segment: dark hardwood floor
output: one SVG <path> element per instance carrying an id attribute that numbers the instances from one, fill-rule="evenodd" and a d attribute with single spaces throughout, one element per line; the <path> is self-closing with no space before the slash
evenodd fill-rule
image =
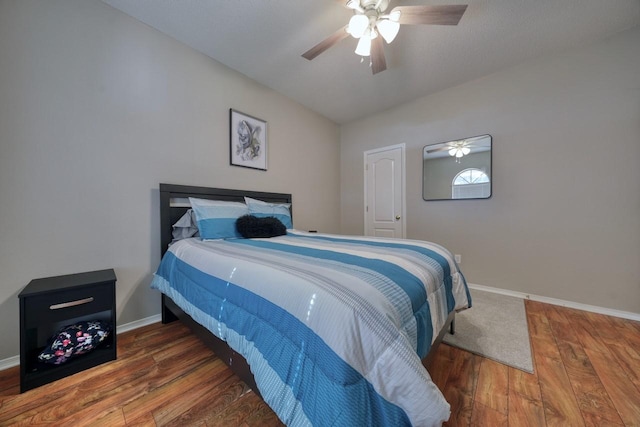
<path id="1" fill-rule="evenodd" d="M 441 345 L 431 368 L 432 377 L 452 406 L 452 414 L 448 426 L 640 426 L 640 323 L 526 300 L 527 313 L 534 357 L 535 373 L 529 374 L 447 345 Z M 178 321 L 168 325 L 154 324 L 118 336 L 118 360 L 114 361 L 19 395 L 19 372 L 17 367 L 0 372 L 0 426 L 48 424 L 82 426 L 277 426 L 282 425 L 273 412 L 212 353 Z"/>

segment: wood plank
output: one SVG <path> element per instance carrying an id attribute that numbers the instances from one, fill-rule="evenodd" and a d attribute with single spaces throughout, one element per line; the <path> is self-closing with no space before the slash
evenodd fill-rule
<path id="1" fill-rule="evenodd" d="M 585 323 L 577 325 L 572 324 L 566 314 L 568 310 L 555 306 L 547 306 L 546 310 L 566 371 L 585 423 L 587 426 L 616 425 L 622 425 L 622 421 L 601 383 L 580 343 L 579 335 L 575 331 L 576 326 L 584 329 Z M 599 329 L 603 327 L 610 331 L 614 327 L 612 323 L 604 323 L 600 318 L 601 324 L 595 327 L 592 322 L 590 326 L 590 336 Z M 580 313 L 573 313 L 574 318 L 581 315 Z"/>
<path id="2" fill-rule="evenodd" d="M 552 324 L 558 320 L 549 320 L 547 308 L 538 304 L 531 304 L 538 309 L 533 316 L 540 325 L 547 325 L 543 327 L 535 328 L 536 332 L 531 338 L 532 344 L 534 348 L 536 365 L 547 426 L 584 426 L 584 422 L 563 363 L 556 341 Z"/>
<path id="3" fill-rule="evenodd" d="M 173 411 L 174 408 L 169 408 L 166 412 L 161 409 L 154 411 L 154 418 L 159 425 L 173 425 L 177 426 L 190 425 L 195 422 L 205 422 L 228 407 L 233 401 L 239 398 L 249 390 L 247 386 L 235 375 L 228 369 L 228 375 L 211 394 L 203 394 L 194 400 L 190 406 L 180 413 L 179 408 Z M 257 402 L 263 402 L 257 395 L 253 394 Z"/>
<path id="4" fill-rule="evenodd" d="M 446 426 L 456 426 L 469 425 L 471 420 L 473 409 L 474 396 L 478 377 L 481 358 L 471 353 L 452 347 L 450 351 L 453 358 L 449 376 L 443 393 L 446 399 L 451 404 L 451 416 Z"/>
<path id="5" fill-rule="evenodd" d="M 609 344 L 609 349 L 615 360 L 627 377 L 633 382 L 636 387 L 640 390 L 640 352 L 639 354 L 640 348 L 635 348 L 618 343 Z"/>
<path id="6" fill-rule="evenodd" d="M 640 331 L 636 332 L 634 324 L 639 322 L 626 321 L 622 319 L 615 319 L 613 330 L 602 328 L 596 328 L 595 332 L 602 341 L 604 343 L 609 347 L 614 346 L 626 347 L 633 351 L 629 354 L 634 359 L 638 358 L 631 355 L 640 355 Z M 592 326 L 595 324 L 590 320 Z"/>
<path id="7" fill-rule="evenodd" d="M 271 411 L 265 412 L 265 408 L 255 399 L 249 398 L 245 395 L 244 397 L 235 400 L 221 412 L 211 418 L 207 418 L 207 426 L 217 426 L 221 427 L 234 426 L 259 425 L 261 426 L 270 425 L 283 425 Z"/>
<path id="8" fill-rule="evenodd" d="M 19 379 L 19 366 L 16 366 L 0 371 L 0 408 L 2 407 L 3 397 L 14 395 L 19 393 L 20 382 Z"/>
<path id="9" fill-rule="evenodd" d="M 532 374 L 513 368 L 509 368 L 509 402 L 508 417 L 509 425 L 513 426 L 534 427 L 546 425 L 540 387 L 536 373 Z"/>
<path id="10" fill-rule="evenodd" d="M 118 381 L 109 382 L 110 386 L 116 388 L 101 389 L 97 381 L 91 385 L 87 384 L 68 391 L 65 405 L 56 404 L 50 405 L 38 412 L 32 419 L 34 423 L 55 423 L 61 425 L 67 424 L 84 425 L 90 425 L 94 420 L 110 416 L 112 411 L 120 406 L 122 402 L 132 401 L 147 392 L 147 385 L 145 381 L 141 381 L 142 375 L 134 377 L 127 381 L 127 377 L 120 377 Z M 146 375 L 157 373 L 157 365 L 152 366 L 143 370 Z"/>
<path id="11" fill-rule="evenodd" d="M 504 420 L 507 420 L 508 408 L 509 384 L 509 367 L 489 359 L 483 358 L 480 363 L 478 379 L 475 394 L 475 403 L 479 403 L 483 406 L 499 413 L 505 415 Z M 489 426 L 494 424 L 485 424 Z"/>
<path id="12" fill-rule="evenodd" d="M 536 363 L 537 367 L 546 422 L 546 426 L 583 426 L 585 425 L 568 377 L 561 360 L 544 356 L 536 357 Z"/>
<path id="13" fill-rule="evenodd" d="M 133 420 L 129 420 L 128 423 L 125 417 L 125 425 L 128 427 L 144 427 L 157 426 L 154 419 L 153 415 L 150 413 L 146 413 Z M 123 410 L 120 408 L 121 412 Z M 124 412 L 123 415 L 124 417 Z"/>
<path id="14" fill-rule="evenodd" d="M 532 374 L 510 367 L 509 370 L 509 389 L 523 396 L 536 401 L 541 401 L 541 393 L 537 375 L 536 373 Z"/>
<path id="15" fill-rule="evenodd" d="M 545 306 L 541 303 L 533 301 L 526 301 L 525 307 L 527 312 L 529 327 L 531 345 L 534 353 L 534 358 L 538 355 L 560 360 L 560 355 L 557 348 L 554 335 L 554 331 L 548 318 Z"/>
<path id="16" fill-rule="evenodd" d="M 619 364 L 621 368 L 638 389 L 640 389 L 640 331 L 636 332 L 636 325 L 640 325 L 640 322 L 635 322 L 630 320 L 615 318 L 611 318 L 605 323 L 612 326 L 613 330 L 598 326 L 604 323 L 597 323 L 599 318 L 588 316 L 590 323 L 600 340 L 605 343 L 609 352 L 613 357 L 614 361 Z"/>
<path id="17" fill-rule="evenodd" d="M 579 340 L 576 336 L 571 323 L 568 318 L 564 315 L 564 311 L 561 307 L 549 305 L 547 306 L 545 311 L 555 340 L 558 342 L 560 341 L 574 343 L 579 343 Z"/>
<path id="18" fill-rule="evenodd" d="M 207 418 L 203 415 L 210 413 L 214 407 L 216 412 L 223 406 L 218 399 L 218 396 L 225 393 L 236 384 L 246 387 L 220 360 L 217 360 L 221 369 L 214 375 L 209 378 L 203 378 L 202 382 L 197 384 L 193 384 L 190 388 L 168 402 L 151 410 L 155 422 L 159 425 L 188 425 L 195 420 Z M 203 414 L 203 409 L 207 410 Z"/>
<path id="19" fill-rule="evenodd" d="M 109 384 L 116 386 L 135 380 L 138 376 L 154 368 L 152 357 L 144 357 L 135 360 L 135 364 L 121 359 L 104 364 L 85 371 L 12 397 L 4 402 L 0 417 L 0 424 L 6 422 L 10 424 L 19 422 L 25 419 L 30 419 L 37 415 L 46 419 L 55 419 L 55 413 L 60 412 L 62 406 L 76 408 L 83 403 L 75 398 L 79 393 L 83 384 L 97 384 L 101 382 L 101 393 L 105 393 L 110 388 Z M 116 376 L 107 374 L 116 368 L 123 374 Z M 70 401 L 69 405 L 60 405 L 60 402 Z"/>
<path id="20" fill-rule="evenodd" d="M 561 342 L 559 346 L 563 361 L 581 412 L 587 426 L 618 425 L 623 425 L 622 421 L 612 402 L 594 370 L 589 359 L 581 346 L 570 342 Z"/>
<path id="21" fill-rule="evenodd" d="M 583 350 L 605 389 L 607 394 L 625 425 L 635 425 L 640 419 L 640 398 L 639 389 L 627 375 L 624 369 L 617 361 L 611 350 L 601 338 L 601 334 L 611 333 L 611 329 L 614 324 L 610 317 L 576 310 L 567 311 L 567 316 L 572 319 L 574 329 L 582 345 Z"/>
<path id="22" fill-rule="evenodd" d="M 508 415 L 508 423 L 510 426 L 527 427 L 538 427 L 546 425 L 544 409 L 541 399 L 535 399 L 516 391 L 515 388 L 510 388 L 509 392 Z"/>
<path id="23" fill-rule="evenodd" d="M 541 317 L 536 315 L 531 317 L 535 322 L 539 322 L 538 326 L 534 327 L 536 333 L 532 333 L 530 337 L 531 346 L 534 354 L 536 365 L 538 357 L 544 357 L 561 361 L 561 356 L 557 347 L 555 338 L 554 338 L 552 329 L 546 317 Z"/>
<path id="24" fill-rule="evenodd" d="M 186 370 L 177 376 L 173 375 L 174 379 L 167 382 L 160 382 L 155 387 L 151 381 L 147 385 L 147 392 L 141 397 L 123 406 L 123 411 L 127 422 L 135 420 L 137 418 L 168 404 L 190 389 L 199 386 L 202 381 L 219 381 L 218 376 L 227 369 L 221 360 L 216 358 L 209 363 L 205 362 L 199 364 L 194 368 Z"/>
<path id="25" fill-rule="evenodd" d="M 507 427 L 509 424 L 508 415 L 487 406 L 477 401 L 474 401 L 472 421 L 470 419 L 470 425 L 475 426 L 485 426 L 500 427 L 502 426 Z"/>
<path id="26" fill-rule="evenodd" d="M 433 381 L 440 390 L 444 390 L 449 374 L 452 361 L 449 355 L 450 346 L 444 343 L 442 343 L 439 347 L 434 357 L 431 365 L 428 371 Z"/>
<path id="27" fill-rule="evenodd" d="M 640 391 L 619 367 L 618 363 L 611 363 L 611 358 L 600 352 L 585 347 L 584 350 L 592 364 L 606 390 L 625 425 L 634 426 L 640 425 Z"/>
<path id="28" fill-rule="evenodd" d="M 525 309 L 528 315 L 541 315 L 546 317 L 546 310 L 547 304 L 541 302 L 528 299 L 525 299 Z"/>
<path id="29" fill-rule="evenodd" d="M 114 410 L 108 413 L 103 416 L 100 416 L 95 419 L 90 421 L 91 427 L 105 427 L 122 426 L 126 425 L 126 421 L 123 413 L 121 408 L 115 408 Z M 78 425 L 77 423 L 73 425 Z"/>
<path id="30" fill-rule="evenodd" d="M 126 357 L 133 352 L 134 353 L 142 349 L 147 349 L 148 353 L 163 352 L 168 348 L 167 343 L 186 337 L 193 337 L 188 328 L 179 322 L 175 322 L 165 325 L 158 323 L 146 326 L 129 332 L 118 337 L 118 357 Z"/>
<path id="31" fill-rule="evenodd" d="M 628 320 L 629 323 L 628 326 L 631 329 L 635 329 L 636 333 L 639 334 L 640 334 L 640 321 L 634 321 Z"/>
<path id="32" fill-rule="evenodd" d="M 251 411 L 245 419 L 244 424 L 246 426 L 277 427 L 282 427 L 284 425 L 274 412 L 267 406 L 259 403 L 262 400 L 252 392 L 252 396 L 244 398 L 248 400 L 251 399 L 251 404 L 256 410 Z"/>

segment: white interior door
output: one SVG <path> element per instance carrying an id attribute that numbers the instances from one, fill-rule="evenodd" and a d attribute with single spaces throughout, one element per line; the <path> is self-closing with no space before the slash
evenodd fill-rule
<path id="1" fill-rule="evenodd" d="M 365 235 L 383 237 L 405 238 L 406 228 L 404 215 L 405 211 L 404 170 L 405 146 L 403 144 L 364 152 L 365 170 Z"/>

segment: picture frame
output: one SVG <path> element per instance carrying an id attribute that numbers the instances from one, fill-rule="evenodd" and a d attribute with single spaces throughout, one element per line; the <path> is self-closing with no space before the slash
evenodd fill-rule
<path id="1" fill-rule="evenodd" d="M 267 149 L 268 147 L 267 122 L 263 120 L 230 108 L 230 165 L 256 169 L 266 171 L 267 169 Z"/>

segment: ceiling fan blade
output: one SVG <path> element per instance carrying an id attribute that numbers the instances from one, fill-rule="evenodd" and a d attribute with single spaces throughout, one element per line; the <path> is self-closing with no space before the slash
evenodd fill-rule
<path id="1" fill-rule="evenodd" d="M 434 148 L 436 149 L 427 150 L 427 153 L 431 153 L 435 152 L 446 151 L 450 150 L 453 147 L 448 146 L 444 146 L 446 147 Z"/>
<path id="2" fill-rule="evenodd" d="M 301 55 L 308 60 L 312 60 L 313 59 L 325 51 L 345 38 L 350 35 L 346 32 L 346 26 L 338 30 L 328 37 Z"/>
<path id="3" fill-rule="evenodd" d="M 434 6 L 400 6 L 396 7 L 391 11 L 400 11 L 401 13 L 399 20 L 399 24 L 411 25 L 420 24 L 443 25 L 457 25 L 467 8 L 467 5 L 438 5 Z"/>
<path id="4" fill-rule="evenodd" d="M 372 40 L 371 49 L 371 64 L 372 71 L 374 75 L 385 70 L 386 70 L 386 62 L 384 54 L 383 46 L 382 37 L 378 36 Z"/>

